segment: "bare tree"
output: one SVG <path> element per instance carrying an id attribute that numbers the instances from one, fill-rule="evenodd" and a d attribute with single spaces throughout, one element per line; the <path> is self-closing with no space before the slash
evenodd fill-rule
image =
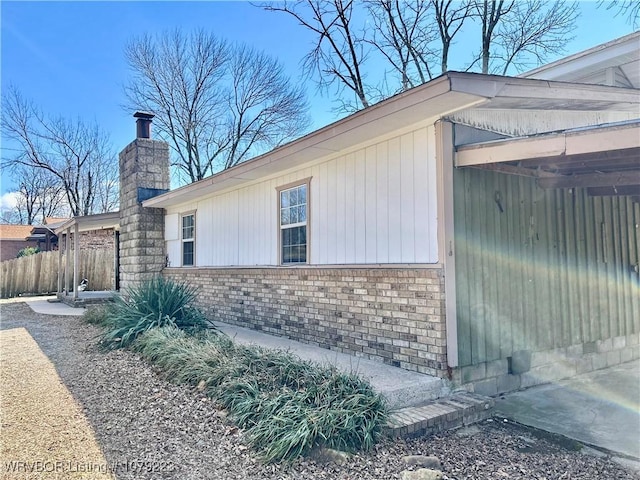
<path id="1" fill-rule="evenodd" d="M 119 204 L 119 165 L 118 161 L 100 163 L 94 166 L 95 192 L 94 212 L 110 212 L 118 210 Z"/>
<path id="2" fill-rule="evenodd" d="M 314 46 L 305 58 L 305 66 L 317 76 L 321 87 L 338 85 L 338 94 L 343 90 L 354 93 L 358 103 L 341 100 L 351 110 L 355 107 L 365 107 L 396 92 L 410 88 L 450 69 L 449 59 L 454 40 L 472 21 L 479 23 L 481 34 L 477 57 L 463 69 L 471 70 L 479 66 L 483 73 L 497 72 L 502 74 L 544 61 L 551 55 L 562 52 L 564 46 L 571 38 L 578 12 L 577 3 L 545 0 L 369 0 L 358 11 L 356 2 L 343 0 L 298 0 L 298 1 L 260 5 L 267 10 L 284 12 L 292 16 L 305 28 L 315 34 Z M 364 80 L 372 65 L 397 75 L 388 75 L 386 80 L 397 78 L 397 83 L 384 86 L 369 84 Z M 361 33 L 353 19 L 365 16 Z"/>
<path id="3" fill-rule="evenodd" d="M 16 204 L 9 209 L 3 209 L 1 218 L 3 222 L 17 224 L 31 225 L 37 223 L 44 224 L 46 217 L 68 215 L 63 189 L 58 179 L 46 170 L 19 165 L 13 169 L 13 177 L 16 181 L 17 190 L 11 192 Z"/>
<path id="4" fill-rule="evenodd" d="M 474 2 L 475 13 L 481 25 L 481 52 L 479 57 L 481 61 L 482 73 L 489 73 L 489 67 L 491 52 L 491 48 L 494 38 L 494 33 L 501 19 L 513 9 L 516 0 L 507 1 L 505 0 L 480 0 Z"/>
<path id="5" fill-rule="evenodd" d="M 50 172 L 44 169 L 28 167 L 21 165 L 14 171 L 14 177 L 18 182 L 18 194 L 16 210 L 21 223 L 30 225 L 39 222 L 44 224 L 46 218 L 48 217 L 60 215 L 65 213 L 64 191 L 58 179 Z"/>
<path id="6" fill-rule="evenodd" d="M 640 2 L 637 0 L 598 0 L 598 8 L 604 7 L 608 10 L 616 10 L 615 16 L 621 15 L 627 17 L 627 21 L 633 28 L 637 28 L 640 24 Z"/>
<path id="7" fill-rule="evenodd" d="M 575 27 L 575 22 L 579 14 L 577 2 L 570 3 L 557 1 L 551 2 L 536 0 L 530 0 L 525 2 L 517 2 L 514 7 L 508 23 L 503 23 L 498 31 L 495 42 L 498 47 L 499 53 L 495 55 L 500 58 L 502 74 L 506 75 L 509 69 L 513 67 L 516 71 L 521 72 L 528 68 L 545 63 L 551 55 L 563 52 L 565 44 L 574 38 L 571 34 Z"/>
<path id="8" fill-rule="evenodd" d="M 248 158 L 255 146 L 272 148 L 299 135 L 307 125 L 305 94 L 301 88 L 293 87 L 287 77 L 281 64 L 275 59 L 260 51 L 242 46 L 237 46 L 232 51 L 229 68 L 232 84 L 227 101 L 227 113 L 230 141 L 229 148 L 225 155 L 224 168 L 229 168 Z"/>
<path id="9" fill-rule="evenodd" d="M 128 103 L 126 109 L 142 109 L 154 112 L 156 129 L 160 137 L 168 141 L 177 157 L 174 164 L 190 182 L 197 181 L 218 171 L 238 164 L 253 154 L 260 153 L 302 133 L 308 124 L 306 100 L 301 89 L 292 85 L 277 61 L 255 50 L 232 46 L 201 30 L 187 34 L 177 30 L 154 37 L 147 35 L 132 40 L 126 47 L 125 54 L 133 75 L 125 90 Z"/>
<path id="10" fill-rule="evenodd" d="M 400 77 L 400 85 L 399 90 L 403 91 L 407 89 L 421 84 L 433 78 L 432 69 L 433 60 L 438 56 L 431 46 L 438 34 L 432 21 L 431 12 L 432 3 L 421 0 L 408 1 L 394 0 L 369 0 L 368 5 L 369 13 L 374 26 L 371 38 L 365 40 L 376 48 Z"/>
<path id="11" fill-rule="evenodd" d="M 476 0 L 474 3 L 475 15 L 481 25 L 482 39 L 480 56 L 482 73 L 498 72 L 505 75 L 511 66 L 520 71 L 525 67 L 542 63 L 552 54 L 562 53 L 567 42 L 573 38 L 571 34 L 575 28 L 575 21 L 579 14 L 577 2 L 538 0 Z"/>
<path id="12" fill-rule="evenodd" d="M 39 169 L 47 172 L 56 179 L 64 192 L 65 199 L 73 215 L 86 215 L 102 211 L 96 203 L 98 172 L 106 164 L 118 163 L 107 135 L 95 125 L 87 124 L 80 120 L 72 121 L 61 117 L 51 118 L 45 117 L 33 103 L 25 99 L 15 87 L 10 87 L 4 92 L 3 103 L 2 130 L 6 137 L 16 144 L 17 155 L 2 160 L 2 168 L 16 168 L 23 166 L 33 170 Z"/>
<path id="13" fill-rule="evenodd" d="M 306 72 L 317 80 L 319 87 L 323 90 L 335 85 L 339 92 L 345 89 L 355 95 L 356 104 L 349 100 L 343 102 L 342 110 L 351 111 L 367 107 L 378 99 L 374 90 L 366 82 L 364 71 L 367 55 L 366 42 L 359 36 L 352 22 L 354 7 L 354 0 L 297 0 L 299 1 L 268 4 L 261 5 L 265 10 L 284 12 L 292 16 L 304 27 L 317 35 L 314 46 L 304 59 L 304 67 Z"/>
<path id="14" fill-rule="evenodd" d="M 440 68 L 442 74 L 448 70 L 448 60 L 451 46 L 455 36 L 459 33 L 464 23 L 470 17 L 471 11 L 471 2 L 467 0 L 460 1 L 456 0 L 430 0 L 434 8 L 434 15 L 437 25 L 441 43 Z"/>

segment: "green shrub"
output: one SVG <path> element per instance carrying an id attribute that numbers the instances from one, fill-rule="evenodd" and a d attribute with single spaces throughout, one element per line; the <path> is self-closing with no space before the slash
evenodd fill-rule
<path id="1" fill-rule="evenodd" d="M 81 318 L 87 323 L 100 326 L 107 326 L 109 319 L 111 315 L 110 310 L 111 305 L 98 305 L 94 306 L 91 306 L 86 309 Z"/>
<path id="2" fill-rule="evenodd" d="M 159 276 L 127 290 L 125 296 L 116 296 L 112 305 L 108 310 L 108 317 L 104 325 L 107 331 L 102 337 L 100 343 L 108 349 L 121 348 L 129 345 L 142 333 L 152 329 L 170 326 L 183 330 L 194 332 L 213 327 L 200 310 L 193 305 L 197 292 L 194 287 Z"/>
<path id="3" fill-rule="evenodd" d="M 262 455 L 266 462 L 289 460 L 309 452 L 313 447 L 322 445 L 345 451 L 368 449 L 376 442 L 386 418 L 386 408 L 382 399 L 367 382 L 355 375 L 344 374 L 331 367 L 324 367 L 298 358 L 288 352 L 235 344 L 227 337 L 204 332 L 192 336 L 171 326 L 147 331 L 130 346 L 145 359 L 160 367 L 170 380 L 195 386 L 204 383 L 207 393 L 226 408 L 237 425 L 246 430 L 247 439 Z"/>
<path id="4" fill-rule="evenodd" d="M 40 253 L 40 251 L 38 247 L 25 247 L 18 252 L 17 257 L 18 258 L 19 258 L 32 255 L 39 253 Z"/>

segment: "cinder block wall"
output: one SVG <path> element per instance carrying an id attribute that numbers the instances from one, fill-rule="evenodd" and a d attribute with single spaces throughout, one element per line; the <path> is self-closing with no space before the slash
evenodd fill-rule
<path id="1" fill-rule="evenodd" d="M 456 385 L 460 385 L 468 391 L 490 396 L 568 378 L 585 373 L 602 369 L 640 358 L 640 335 L 637 333 L 628 335 L 541 351 L 518 351 L 509 359 L 502 359 L 454 369 L 452 379 Z"/>
<path id="2" fill-rule="evenodd" d="M 199 303 L 211 319 L 247 327 L 317 345 L 326 348 L 369 358 L 406 369 L 440 377 L 447 377 L 444 290 L 443 270 L 439 268 L 409 269 L 371 268 L 165 268 L 163 275 L 199 287 Z"/>
<path id="3" fill-rule="evenodd" d="M 166 262 L 164 239 L 164 210 L 157 208 L 145 208 L 138 200 L 138 188 L 169 189 L 169 147 L 165 142 L 144 138 L 137 138 L 120 153 L 120 288 L 124 290 L 160 274 Z"/>

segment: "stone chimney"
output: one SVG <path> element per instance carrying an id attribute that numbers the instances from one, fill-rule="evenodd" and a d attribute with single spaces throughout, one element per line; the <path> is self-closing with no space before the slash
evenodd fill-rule
<path id="1" fill-rule="evenodd" d="M 119 155 L 120 180 L 120 233 L 119 252 L 120 286 L 123 291 L 161 273 L 166 261 L 164 239 L 164 209 L 142 207 L 142 201 L 169 190 L 169 146 L 164 142 L 150 138 L 152 120 L 155 115 L 145 112 L 135 112 L 137 139 L 127 146 Z"/>

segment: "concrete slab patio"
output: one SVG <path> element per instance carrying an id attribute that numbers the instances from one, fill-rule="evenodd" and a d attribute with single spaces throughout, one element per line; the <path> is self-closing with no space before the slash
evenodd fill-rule
<path id="1" fill-rule="evenodd" d="M 535 387 L 505 395 L 496 400 L 495 408 L 498 413 L 519 423 L 561 435 L 591 446 L 640 462 L 640 360 L 577 376 L 569 380 Z"/>

